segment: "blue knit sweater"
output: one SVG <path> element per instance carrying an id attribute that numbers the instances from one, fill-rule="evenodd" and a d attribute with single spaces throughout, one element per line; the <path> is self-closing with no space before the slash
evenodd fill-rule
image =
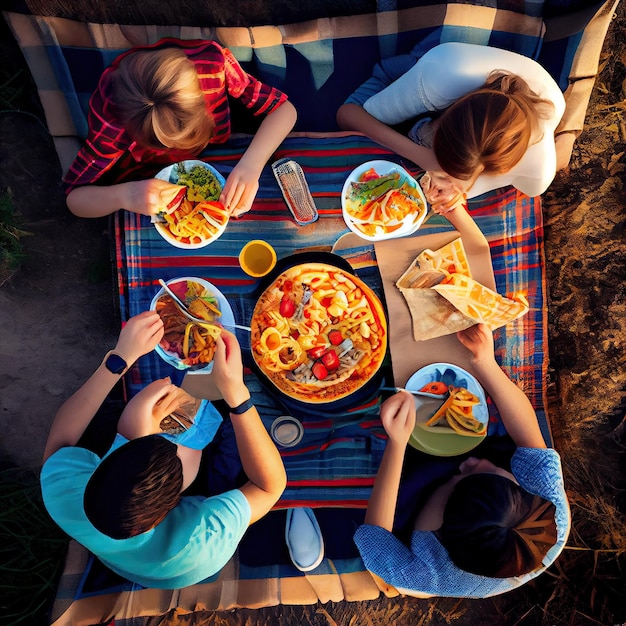
<path id="1" fill-rule="evenodd" d="M 522 576 L 507 578 L 493 578 L 467 572 L 457 567 L 451 560 L 434 533 L 430 531 L 413 531 L 410 549 L 390 532 L 380 527 L 364 524 L 357 529 L 354 539 L 367 569 L 406 595 L 427 595 L 456 597 L 483 598 L 504 593 L 522 585 L 540 574 L 553 563 L 564 547 L 570 530 L 570 513 L 564 487 L 559 453 L 552 449 L 518 448 L 512 457 L 511 464 L 512 473 L 524 489 L 554 503 L 557 532 L 557 541 L 544 558 L 542 567 Z"/>

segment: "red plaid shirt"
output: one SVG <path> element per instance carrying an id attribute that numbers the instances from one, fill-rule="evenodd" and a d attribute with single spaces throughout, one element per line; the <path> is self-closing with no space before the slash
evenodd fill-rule
<path id="1" fill-rule="evenodd" d="M 64 178 L 67 194 L 76 187 L 94 183 L 111 184 L 135 178 L 138 170 L 142 170 L 144 177 L 151 176 L 165 165 L 182 160 L 197 157 L 196 154 L 168 149 L 156 150 L 142 147 L 131 139 L 122 125 L 116 120 L 107 87 L 110 74 L 124 56 L 137 49 L 157 49 L 174 46 L 183 48 L 187 56 L 195 65 L 201 88 L 205 97 L 207 113 L 213 117 L 215 128 L 209 144 L 217 144 L 226 142 L 231 134 L 230 113 L 227 95 L 238 99 L 255 115 L 267 114 L 287 100 L 287 96 L 282 92 L 259 81 L 244 71 L 229 50 L 212 41 L 163 39 L 156 44 L 135 48 L 122 54 L 105 70 L 91 99 L 88 120 L 89 129 L 87 139 Z"/>

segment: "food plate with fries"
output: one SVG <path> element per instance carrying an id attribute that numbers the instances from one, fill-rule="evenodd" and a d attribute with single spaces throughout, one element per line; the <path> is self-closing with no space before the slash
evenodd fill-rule
<path id="1" fill-rule="evenodd" d="M 387 323 L 381 302 L 366 284 L 348 271 L 327 263 L 310 262 L 292 265 L 271 278 L 258 300 L 251 319 L 251 346 L 253 359 L 263 378 L 269 381 L 274 388 L 291 399 L 308 404 L 321 404 L 332 403 L 348 397 L 368 383 L 380 369 L 387 350 Z"/>
<path id="2" fill-rule="evenodd" d="M 347 226 L 356 234 L 369 241 L 377 241 L 410 235 L 419 229 L 427 213 L 426 200 L 419 184 L 404 168 L 390 161 L 378 160 L 364 163 L 351 172 L 344 184 L 341 195 L 342 213 Z"/>
<path id="3" fill-rule="evenodd" d="M 419 410 L 423 403 L 421 398 L 416 396 L 417 415 L 415 428 L 409 439 L 409 445 L 420 451 L 437 456 L 455 456 L 471 450 L 486 438 L 489 415 L 485 393 L 478 381 L 467 371 L 455 365 L 446 363 L 435 363 L 420 369 L 410 377 L 405 386 L 408 391 L 419 391 L 432 388 L 435 383 L 441 383 L 448 387 L 449 394 L 438 403 L 429 402 L 430 410 Z"/>
<path id="4" fill-rule="evenodd" d="M 183 187 L 162 212 L 154 220 L 155 228 L 164 239 L 176 247 L 188 249 L 197 249 L 205 246 L 216 240 L 225 230 L 229 217 L 228 212 L 218 200 L 225 182 L 224 178 L 217 170 L 207 163 L 197 160 L 187 160 L 166 167 L 157 174 L 157 178 Z"/>
<path id="5" fill-rule="evenodd" d="M 213 359 L 215 348 L 215 340 L 223 328 L 232 329 L 235 323 L 233 311 L 224 295 L 211 283 L 203 279 L 195 277 L 182 277 L 167 281 L 167 285 L 187 307 L 193 315 L 206 321 L 202 323 L 192 321 L 183 314 L 170 296 L 161 288 L 155 295 L 149 308 L 158 312 L 164 323 L 164 337 L 156 347 L 156 352 L 168 363 L 177 369 L 193 373 L 210 373 L 213 367 Z"/>

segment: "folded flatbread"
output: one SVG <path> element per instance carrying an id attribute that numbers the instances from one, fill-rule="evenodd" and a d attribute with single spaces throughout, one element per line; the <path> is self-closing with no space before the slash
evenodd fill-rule
<path id="1" fill-rule="evenodd" d="M 485 323 L 493 330 L 525 314 L 529 309 L 528 303 L 522 295 L 518 294 L 511 298 L 505 297 L 479 283 L 471 277 L 471 272 L 461 239 L 457 238 L 449 244 L 436 251 L 424 250 L 409 267 L 396 283 L 406 300 L 412 316 L 414 340 L 419 341 L 454 333 L 478 323 Z"/>

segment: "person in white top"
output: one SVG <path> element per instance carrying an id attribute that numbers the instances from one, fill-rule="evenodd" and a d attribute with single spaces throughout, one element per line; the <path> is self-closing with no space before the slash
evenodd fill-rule
<path id="1" fill-rule="evenodd" d="M 557 84 L 546 70 L 532 59 L 503 49 L 464 43 L 450 42 L 436 46 L 416 61 L 410 54 L 385 60 L 376 67 L 372 78 L 361 86 L 338 110 L 337 121 L 341 128 L 361 132 L 431 173 L 433 202 L 439 201 L 440 213 L 464 200 L 504 186 L 512 185 L 529 196 L 539 195 L 547 189 L 557 171 L 569 163 L 574 136 L 570 132 L 556 137 L 554 133 L 565 109 L 564 97 Z M 391 127 L 416 118 L 418 123 L 406 135 Z"/>

